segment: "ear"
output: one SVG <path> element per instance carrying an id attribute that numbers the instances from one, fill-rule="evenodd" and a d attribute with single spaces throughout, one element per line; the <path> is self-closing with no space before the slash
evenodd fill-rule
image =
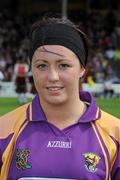
<path id="1" fill-rule="evenodd" d="M 82 78 L 84 76 L 85 72 L 85 68 L 83 67 L 81 67 L 80 72 L 80 78 Z"/>

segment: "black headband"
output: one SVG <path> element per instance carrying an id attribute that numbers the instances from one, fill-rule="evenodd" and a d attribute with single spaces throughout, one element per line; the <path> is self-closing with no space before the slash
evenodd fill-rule
<path id="1" fill-rule="evenodd" d="M 84 66 L 86 65 L 86 53 L 84 41 L 80 34 L 77 30 L 70 26 L 63 24 L 58 23 L 56 24 L 50 24 L 40 27 L 35 28 L 31 33 L 31 40 L 29 56 L 31 62 L 31 60 L 33 55 L 36 49 L 41 46 L 46 45 L 61 45 L 65 47 L 66 47 L 71 50 L 76 54 L 79 59 L 81 64 Z"/>

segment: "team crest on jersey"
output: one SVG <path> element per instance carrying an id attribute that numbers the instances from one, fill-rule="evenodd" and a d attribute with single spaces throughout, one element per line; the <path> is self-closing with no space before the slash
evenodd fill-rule
<path id="1" fill-rule="evenodd" d="M 16 164 L 16 166 L 17 168 L 22 170 L 26 169 L 30 169 L 32 167 L 28 161 L 28 157 L 31 153 L 31 151 L 27 149 L 22 149 L 24 150 L 19 149 L 16 154 L 15 160 Z"/>
<path id="2" fill-rule="evenodd" d="M 83 155 L 85 159 L 85 165 L 84 166 L 89 172 L 94 173 L 97 171 L 97 167 L 99 163 L 100 159 L 100 158 L 97 154 L 93 153 L 89 152 L 91 153 L 84 153 Z"/>

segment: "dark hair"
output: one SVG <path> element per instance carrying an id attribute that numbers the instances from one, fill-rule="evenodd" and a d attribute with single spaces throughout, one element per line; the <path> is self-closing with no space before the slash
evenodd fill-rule
<path id="1" fill-rule="evenodd" d="M 42 27 L 47 25 L 48 27 L 48 25 L 57 24 L 63 24 L 73 28 L 73 29 L 77 31 L 82 39 L 84 45 L 85 53 L 85 61 L 84 66 L 86 66 L 88 59 L 88 52 L 90 45 L 90 41 L 87 36 L 84 32 L 80 30 L 79 26 L 75 24 L 70 20 L 66 18 L 62 18 L 54 17 L 43 16 L 41 19 L 32 24 L 30 31 L 30 42 L 31 40 L 31 43 L 34 38 L 34 31 L 36 31 L 36 29 L 40 29 Z"/>

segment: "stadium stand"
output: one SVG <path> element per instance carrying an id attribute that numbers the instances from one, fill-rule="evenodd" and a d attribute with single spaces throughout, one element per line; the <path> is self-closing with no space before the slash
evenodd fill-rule
<path id="1" fill-rule="evenodd" d="M 84 11 L 79 13 L 76 20 L 75 13 L 71 14 L 69 18 L 77 22 L 84 32 L 87 33 L 90 38 L 93 42 L 93 46 L 90 51 L 89 56 L 89 62 L 88 69 L 86 73 L 85 82 L 89 84 L 88 77 L 91 76 L 94 82 L 94 83 L 103 84 L 105 80 L 106 74 L 109 78 L 113 84 L 120 84 L 120 74 L 119 70 L 120 66 L 120 21 L 111 11 L 105 14 L 98 11 L 94 11 L 86 12 Z M 25 17 L 21 15 L 17 14 L 14 17 L 9 10 L 2 10 L 0 13 L 0 69 L 4 76 L 3 82 L 13 82 L 14 73 L 13 75 L 14 68 L 19 56 L 23 56 L 22 57 L 26 63 L 27 61 L 27 57 L 29 48 L 28 31 L 30 25 L 33 17 Z M 100 90 L 101 88 L 96 89 Z"/>

